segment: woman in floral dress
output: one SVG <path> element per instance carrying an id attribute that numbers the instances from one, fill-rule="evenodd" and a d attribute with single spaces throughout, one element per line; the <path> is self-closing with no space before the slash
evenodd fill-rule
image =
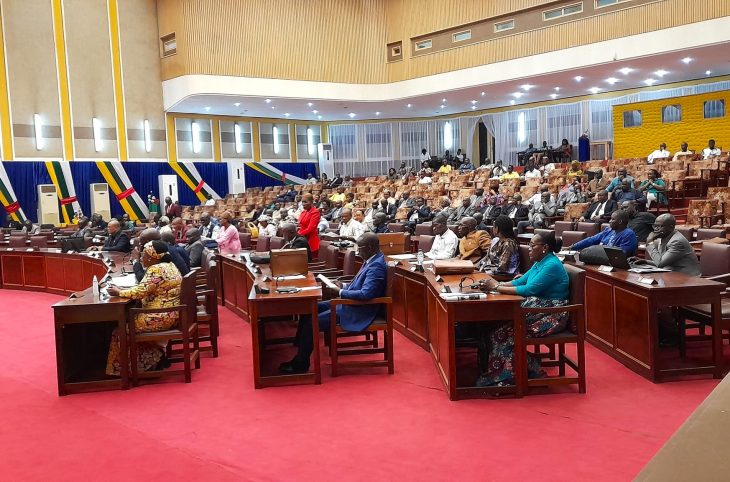
<path id="1" fill-rule="evenodd" d="M 108 289 L 110 295 L 140 300 L 143 308 L 150 308 L 155 309 L 172 307 L 180 304 L 180 294 L 182 277 L 168 253 L 168 245 L 160 240 L 149 241 L 144 247 L 141 261 L 146 270 L 145 276 L 139 284 L 129 289 L 120 289 L 113 286 Z M 175 327 L 178 322 L 178 312 L 169 312 L 167 313 L 140 313 L 135 320 L 135 332 L 147 332 L 164 331 Z M 137 363 L 139 371 L 148 371 L 157 368 L 164 356 L 164 347 L 154 342 L 138 343 L 137 352 Z M 112 336 L 106 370 L 107 375 L 119 375 L 119 356 L 120 346 L 118 333 L 116 329 Z"/>
<path id="2" fill-rule="evenodd" d="M 533 265 L 522 277 L 506 283 L 500 283 L 490 277 L 482 282 L 486 289 L 504 294 L 519 295 L 525 297 L 522 307 L 530 308 L 566 306 L 569 302 L 569 277 L 562 264 L 554 253 L 559 250 L 554 236 L 551 232 L 548 236 L 534 235 L 530 243 L 530 259 Z M 477 381 L 477 386 L 486 386 L 512 383 L 514 376 L 514 330 L 511 322 L 493 330 L 490 339 L 491 343 L 486 370 Z M 566 328 L 568 320 L 568 312 L 562 313 L 529 313 L 526 318 L 526 328 L 527 336 L 532 338 L 548 336 L 562 331 Z M 528 356 L 528 376 L 535 379 L 541 375 L 539 357 Z"/>

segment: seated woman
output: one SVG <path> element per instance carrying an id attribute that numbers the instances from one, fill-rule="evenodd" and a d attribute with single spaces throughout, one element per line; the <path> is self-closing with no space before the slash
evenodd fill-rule
<path id="1" fill-rule="evenodd" d="M 390 168 L 388 174 L 388 180 L 394 182 L 398 181 L 399 180 L 399 176 L 395 168 Z"/>
<path id="2" fill-rule="evenodd" d="M 571 180 L 576 177 L 580 177 L 584 174 L 578 161 L 573 161 L 571 164 L 571 168 L 567 173 L 568 180 Z"/>
<path id="3" fill-rule="evenodd" d="M 481 282 L 486 289 L 504 294 L 518 295 L 526 298 L 521 305 L 526 308 L 566 306 L 569 302 L 569 277 L 562 264 L 555 254 L 559 248 L 554 236 L 552 232 L 548 235 L 535 234 L 530 243 L 530 261 L 534 264 L 523 276 L 510 282 L 499 283 L 491 277 Z M 494 330 L 490 336 L 490 346 L 486 370 L 476 382 L 477 387 L 511 383 L 514 376 L 514 330 L 511 322 Z M 567 313 L 535 314 L 531 313 L 526 316 L 526 331 L 528 337 L 542 337 L 563 331 L 566 327 L 569 318 Z M 534 378 L 541 376 L 539 358 L 528 355 L 527 363 L 529 377 Z"/>
<path id="4" fill-rule="evenodd" d="M 491 243 L 489 251 L 485 257 L 479 262 L 480 270 L 492 270 L 495 274 L 508 275 L 515 275 L 519 267 L 519 246 L 513 228 L 513 222 L 508 216 L 500 215 L 494 220 L 493 229 L 495 235 Z"/>
<path id="5" fill-rule="evenodd" d="M 639 185 L 638 190 L 644 193 L 647 201 L 645 206 L 648 210 L 651 206 L 652 202 L 656 202 L 660 205 L 667 205 L 667 199 L 665 194 L 666 188 L 666 183 L 660 176 L 659 172 L 654 169 L 650 169 L 647 174 L 648 175 L 648 179 L 644 181 Z"/>
<path id="6" fill-rule="evenodd" d="M 146 273 L 139 284 L 129 289 L 120 289 L 114 286 L 109 287 L 108 291 L 110 295 L 140 300 L 143 308 L 161 308 L 172 307 L 180 304 L 180 295 L 182 276 L 173 263 L 168 251 L 168 245 L 159 239 L 147 243 L 144 247 L 141 260 L 142 264 L 146 269 Z M 174 312 L 162 313 L 138 314 L 135 320 L 135 332 L 147 332 L 164 331 L 175 327 L 178 321 L 178 313 Z M 139 343 L 137 350 L 137 362 L 138 370 L 145 371 L 162 368 L 165 364 L 164 355 L 164 348 L 155 343 Z M 115 330 L 112 336 L 106 370 L 107 375 L 119 375 L 119 354 L 120 350 L 119 333 Z"/>
<path id="7" fill-rule="evenodd" d="M 567 139 L 562 139 L 560 149 L 561 159 L 562 157 L 563 162 L 568 161 L 572 158 L 572 145 L 570 145 Z"/>
<path id="8" fill-rule="evenodd" d="M 221 255 L 234 254 L 238 254 L 241 249 L 240 239 L 238 229 L 232 224 L 233 220 L 233 215 L 228 211 L 226 211 L 219 217 L 220 229 L 216 236 L 215 240 L 218 244 L 219 250 Z"/>

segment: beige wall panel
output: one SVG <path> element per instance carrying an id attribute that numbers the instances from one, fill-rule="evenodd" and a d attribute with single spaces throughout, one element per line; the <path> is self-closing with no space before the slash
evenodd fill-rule
<path id="1" fill-rule="evenodd" d="M 243 121 L 238 122 L 226 121 L 220 121 L 222 159 L 253 159 L 252 140 L 252 129 L 251 122 Z M 241 153 L 236 153 L 235 130 L 234 125 L 237 123 L 241 129 Z"/>
<path id="2" fill-rule="evenodd" d="M 62 157 L 62 145 L 60 137 L 60 115 L 51 5 L 50 0 L 3 0 L 2 5 L 8 68 L 9 97 L 13 123 L 17 125 L 30 126 L 30 128 L 14 129 L 15 157 Z M 34 113 L 41 114 L 45 128 L 44 135 L 59 136 L 45 139 L 45 148 L 41 151 L 36 150 L 32 127 Z M 29 137 L 19 137 L 18 133 L 23 131 L 31 133 Z"/>
<path id="3" fill-rule="evenodd" d="M 182 0 L 157 0 L 157 21 L 158 25 L 157 40 L 157 44 L 158 58 L 160 55 L 160 42 L 159 37 L 172 33 L 176 33 L 177 50 L 177 54 L 161 59 L 161 71 L 163 79 L 170 79 L 186 74 L 186 52 L 187 52 L 185 40 L 183 21 Z"/>
<path id="4" fill-rule="evenodd" d="M 116 123 L 107 6 L 105 1 L 95 0 L 64 0 L 64 14 L 66 29 L 66 41 L 70 83 L 73 125 L 81 135 L 75 137 L 75 146 L 76 158 L 118 158 L 118 150 L 115 127 Z M 93 117 L 99 118 L 104 129 L 103 137 L 109 137 L 103 141 L 102 150 L 95 152 L 93 136 L 89 136 Z"/>
<path id="5" fill-rule="evenodd" d="M 177 156 L 179 161 L 200 160 L 213 160 L 212 125 L 209 119 L 200 119 L 176 118 L 177 142 Z M 200 125 L 200 136 L 201 146 L 199 152 L 195 153 L 193 149 L 192 136 L 192 123 L 195 122 Z"/>
<path id="6" fill-rule="evenodd" d="M 122 67 L 127 119 L 129 158 L 166 158 L 165 123 L 161 84 L 159 46 L 156 3 L 151 0 L 119 0 Z M 147 153 L 144 147 L 143 123 L 145 119 L 149 120 L 153 139 L 151 152 Z"/>

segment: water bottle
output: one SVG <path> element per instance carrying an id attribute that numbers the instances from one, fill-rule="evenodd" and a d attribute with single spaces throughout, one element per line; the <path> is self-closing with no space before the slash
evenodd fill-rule
<path id="1" fill-rule="evenodd" d="M 96 275 L 94 275 L 92 283 L 92 292 L 95 300 L 99 300 L 100 294 L 99 282 L 98 279 Z"/>
<path id="2" fill-rule="evenodd" d="M 424 254 L 422 250 L 420 248 L 417 254 L 417 266 L 422 267 L 424 259 Z"/>

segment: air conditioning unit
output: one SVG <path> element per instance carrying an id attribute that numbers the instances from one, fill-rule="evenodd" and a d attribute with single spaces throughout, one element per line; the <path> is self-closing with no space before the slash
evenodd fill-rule
<path id="1" fill-rule="evenodd" d="M 59 210 L 59 203 L 56 186 L 52 184 L 37 185 L 38 195 L 38 203 L 37 207 L 38 211 L 38 220 L 39 224 L 50 224 L 57 225 L 60 223 Z"/>
<path id="2" fill-rule="evenodd" d="M 245 192 L 245 184 L 244 163 L 240 161 L 228 161 L 228 168 L 229 192 L 231 194 L 239 194 Z"/>
<path id="3" fill-rule="evenodd" d="M 101 215 L 103 219 L 107 221 L 111 219 L 111 215 L 109 191 L 109 187 L 107 183 L 92 183 L 90 185 L 91 213 L 97 213 Z"/>
<path id="4" fill-rule="evenodd" d="M 178 179 L 178 175 L 158 175 L 159 189 L 159 199 L 163 207 L 164 205 L 164 200 L 166 197 L 170 197 L 173 203 L 178 200 L 178 185 L 177 183 Z"/>
<path id="5" fill-rule="evenodd" d="M 334 166 L 334 160 L 332 154 L 332 145 L 328 143 L 327 144 L 319 143 L 318 146 L 318 158 L 319 164 L 320 174 L 324 172 L 331 179 L 335 175 Z"/>

